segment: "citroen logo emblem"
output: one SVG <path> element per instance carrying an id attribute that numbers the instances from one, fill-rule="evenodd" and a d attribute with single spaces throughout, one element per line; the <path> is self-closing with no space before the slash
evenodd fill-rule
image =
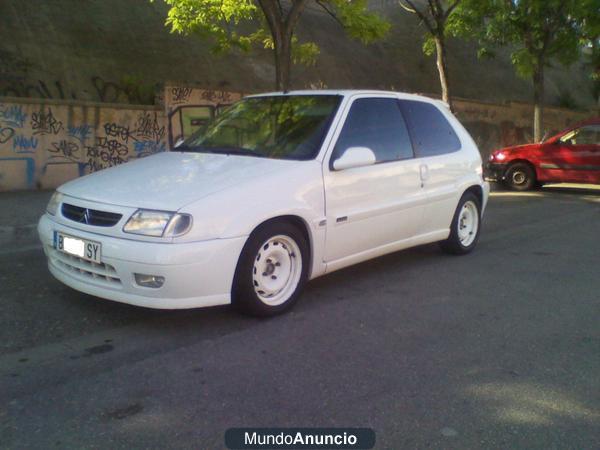
<path id="1" fill-rule="evenodd" d="M 89 224 L 90 216 L 89 209 L 86 208 L 83 216 L 83 220 L 85 224 Z"/>

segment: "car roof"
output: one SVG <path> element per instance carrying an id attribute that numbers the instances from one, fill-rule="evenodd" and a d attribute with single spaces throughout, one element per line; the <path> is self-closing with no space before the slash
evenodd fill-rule
<path id="1" fill-rule="evenodd" d="M 306 95 L 335 95 L 347 97 L 358 95 L 371 95 L 375 96 L 380 95 L 392 95 L 407 99 L 426 101 L 430 103 L 436 103 L 444 107 L 449 109 L 448 105 L 441 100 L 418 94 L 397 91 L 383 90 L 359 89 L 322 89 L 318 90 L 295 90 L 283 92 L 284 91 L 278 91 L 249 95 L 245 98 L 253 98 L 271 96 L 283 96 Z"/>
<path id="2" fill-rule="evenodd" d="M 251 95 L 252 97 L 263 96 L 286 95 L 345 95 L 343 96 L 358 94 L 369 94 L 373 93 L 386 94 L 396 94 L 399 92 L 382 90 L 360 89 L 306 89 L 304 90 L 276 91 Z"/>

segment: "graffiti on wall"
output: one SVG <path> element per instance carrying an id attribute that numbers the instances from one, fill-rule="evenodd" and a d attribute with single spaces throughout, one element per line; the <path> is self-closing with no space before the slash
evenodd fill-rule
<path id="1" fill-rule="evenodd" d="M 168 150 L 179 140 L 202 128 L 224 108 L 242 97 L 240 93 L 179 86 L 166 86 L 164 93 L 164 111 L 149 107 L 134 107 L 75 102 L 52 103 L 46 100 L 0 101 L 0 190 L 52 188 L 76 177 L 121 164 L 133 159 Z M 492 149 L 531 140 L 531 106 L 524 104 L 495 105 L 478 102 L 456 101 L 457 115 L 476 141 L 485 160 Z M 547 108 L 545 121 L 549 130 L 561 130 L 576 121 L 583 119 L 587 114 Z M 99 84 L 108 96 L 112 87 Z"/>
<path id="2" fill-rule="evenodd" d="M 223 109 L 241 98 L 242 94 L 238 92 L 230 92 L 222 90 L 211 90 L 180 86 L 165 86 L 164 99 L 168 122 L 168 138 L 169 148 L 173 148 L 179 141 L 188 137 L 196 131 L 203 127 Z"/>
<path id="3" fill-rule="evenodd" d="M 0 103 L 0 190 L 42 188 L 54 187 L 76 177 L 121 164 L 133 159 L 143 157 L 166 150 L 166 130 L 164 114 L 153 109 L 135 110 L 84 106 Z"/>

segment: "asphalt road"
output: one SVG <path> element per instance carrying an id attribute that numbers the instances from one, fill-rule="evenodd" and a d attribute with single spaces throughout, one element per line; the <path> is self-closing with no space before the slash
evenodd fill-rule
<path id="1" fill-rule="evenodd" d="M 32 245 L 6 245 L 0 251 L 0 448 L 224 448 L 224 432 L 228 427 L 265 426 L 372 427 L 376 432 L 378 449 L 451 448 L 600 449 L 600 191 L 547 189 L 535 194 L 493 193 L 485 219 L 481 242 L 473 254 L 462 257 L 444 256 L 434 244 L 390 255 L 312 281 L 293 313 L 265 321 L 238 316 L 228 307 L 172 312 L 147 310 L 98 299 L 66 288 L 49 276 L 41 250 Z"/>

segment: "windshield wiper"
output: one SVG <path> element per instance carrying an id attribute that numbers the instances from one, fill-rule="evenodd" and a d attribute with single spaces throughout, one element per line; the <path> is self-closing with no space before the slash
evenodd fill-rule
<path id="1" fill-rule="evenodd" d="M 211 153 L 216 154 L 237 155 L 245 156 L 264 157 L 268 156 L 254 150 L 242 147 L 230 147 L 226 146 L 218 147 L 211 147 L 199 145 L 190 146 L 186 144 L 182 144 L 173 149 L 176 151 L 188 152 L 201 153 Z"/>
<path id="2" fill-rule="evenodd" d="M 254 150 L 242 147 L 202 147 L 201 151 L 209 153 L 221 154 L 232 155 L 251 156 L 258 157 L 264 157 L 268 156 Z"/>

